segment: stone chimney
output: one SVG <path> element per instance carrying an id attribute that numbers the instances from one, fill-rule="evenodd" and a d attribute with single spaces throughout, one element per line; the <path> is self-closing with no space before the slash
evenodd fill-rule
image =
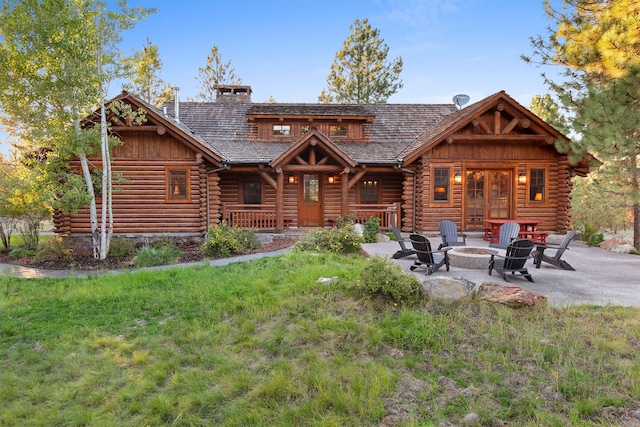
<path id="1" fill-rule="evenodd" d="M 214 88 L 216 91 L 216 103 L 251 103 L 251 86 L 229 85 L 215 85 Z"/>

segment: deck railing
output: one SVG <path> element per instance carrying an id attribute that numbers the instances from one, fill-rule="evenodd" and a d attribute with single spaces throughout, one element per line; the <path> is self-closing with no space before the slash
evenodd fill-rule
<path id="1" fill-rule="evenodd" d="M 237 227 L 244 229 L 276 229 L 276 211 L 275 206 L 259 204 L 228 204 L 224 203 L 222 211 L 222 218 L 227 221 L 227 225 Z"/>
<path id="2" fill-rule="evenodd" d="M 275 206 L 262 204 L 236 204 L 224 203 L 222 206 L 222 217 L 227 223 L 227 225 L 237 227 L 244 229 L 253 229 L 264 230 L 276 228 L 276 211 Z M 395 225 L 399 228 L 399 222 L 400 202 L 391 204 L 355 204 L 349 206 L 349 217 L 353 218 L 356 223 L 364 224 L 372 217 L 378 217 L 380 220 L 380 229 L 385 230 L 390 230 L 391 223 Z M 286 217 L 285 222 L 287 227 L 293 218 Z"/>
<path id="3" fill-rule="evenodd" d="M 400 202 L 396 203 L 390 204 L 353 204 L 349 206 L 349 215 L 354 218 L 355 223 L 365 224 L 371 217 L 376 217 L 380 219 L 380 229 L 385 230 L 391 230 L 391 224 L 393 224 L 400 229 L 399 219 L 400 207 Z"/>

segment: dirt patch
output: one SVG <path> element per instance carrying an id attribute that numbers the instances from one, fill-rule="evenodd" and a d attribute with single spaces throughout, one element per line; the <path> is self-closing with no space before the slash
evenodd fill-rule
<path id="1" fill-rule="evenodd" d="M 125 257 L 109 257 L 105 260 L 97 260 L 92 257 L 91 253 L 84 253 L 76 252 L 68 259 L 61 259 L 46 261 L 38 263 L 34 262 L 34 257 L 24 257 L 20 258 L 10 257 L 6 254 L 0 254 L 0 263 L 10 264 L 43 269 L 54 270 L 98 270 L 134 268 L 133 260 L 133 256 Z M 179 246 L 183 253 L 183 255 L 169 264 L 173 264 L 197 262 L 216 258 L 204 255 L 200 250 L 200 245 L 186 243 Z M 257 253 L 270 252 L 289 247 L 295 243 L 295 239 L 284 237 L 286 238 L 275 238 L 270 243 L 266 243 L 257 248 L 246 251 L 240 255 Z"/>

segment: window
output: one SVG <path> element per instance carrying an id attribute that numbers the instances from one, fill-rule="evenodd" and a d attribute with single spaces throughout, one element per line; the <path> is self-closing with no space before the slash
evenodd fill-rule
<path id="1" fill-rule="evenodd" d="M 379 204 L 379 186 L 377 180 L 364 180 L 360 182 L 360 204 Z"/>
<path id="2" fill-rule="evenodd" d="M 450 185 L 450 168 L 435 168 L 433 178 L 433 198 L 434 202 L 445 202 L 449 201 Z"/>
<path id="3" fill-rule="evenodd" d="M 330 129 L 330 136 L 336 137 L 346 137 L 347 135 L 347 127 L 345 126 L 331 126 Z"/>
<path id="4" fill-rule="evenodd" d="M 273 133 L 271 133 L 275 136 L 289 136 L 291 133 L 291 126 L 289 125 L 273 125 Z"/>
<path id="5" fill-rule="evenodd" d="M 311 131 L 312 127 L 313 126 L 307 125 L 303 125 L 301 129 L 302 136 Z"/>
<path id="6" fill-rule="evenodd" d="M 531 169 L 529 172 L 529 202 L 544 202 L 546 198 L 545 192 L 546 180 L 545 174 L 546 170 L 544 169 Z"/>
<path id="7" fill-rule="evenodd" d="M 188 168 L 183 168 L 179 169 L 169 169 L 166 171 L 167 193 L 167 199 L 171 201 L 180 201 L 189 200 L 189 172 Z"/>
<path id="8" fill-rule="evenodd" d="M 260 180 L 248 180 L 242 182 L 242 198 L 243 204 L 262 204 L 262 186 Z"/>

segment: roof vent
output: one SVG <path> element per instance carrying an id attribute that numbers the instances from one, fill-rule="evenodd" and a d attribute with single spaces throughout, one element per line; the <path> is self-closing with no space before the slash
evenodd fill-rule
<path id="1" fill-rule="evenodd" d="M 251 103 L 251 93 L 252 91 L 251 86 L 227 85 L 215 85 L 214 88 L 216 91 L 216 103 Z"/>

